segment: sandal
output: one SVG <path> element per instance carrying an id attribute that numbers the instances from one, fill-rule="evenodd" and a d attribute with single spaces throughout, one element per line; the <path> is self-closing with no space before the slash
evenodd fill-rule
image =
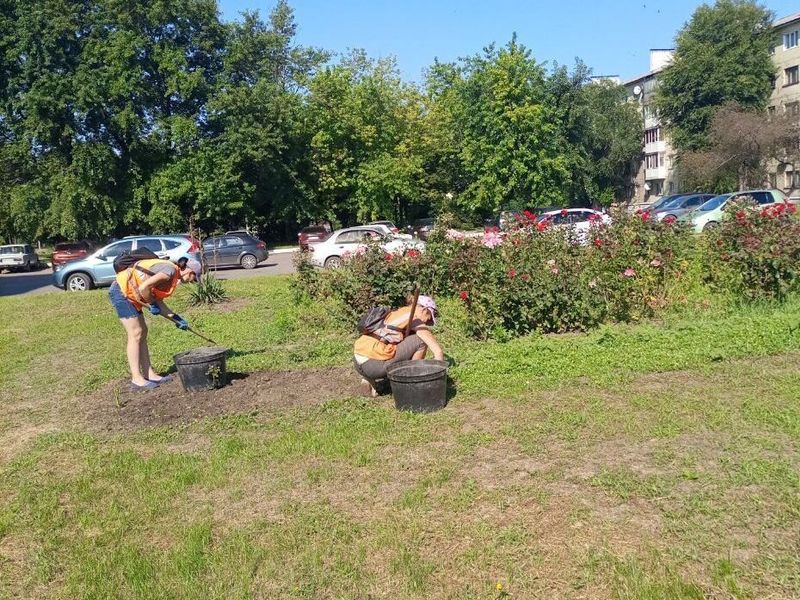
<path id="1" fill-rule="evenodd" d="M 133 392 L 147 391 L 152 390 L 158 387 L 158 383 L 147 380 L 149 381 L 146 384 L 140 385 L 131 382 L 129 386 L 129 390 Z"/>
<path id="2" fill-rule="evenodd" d="M 164 384 L 173 381 L 173 377 L 170 375 L 163 375 L 159 380 L 155 380 L 149 379 L 149 381 L 158 385 Z"/>

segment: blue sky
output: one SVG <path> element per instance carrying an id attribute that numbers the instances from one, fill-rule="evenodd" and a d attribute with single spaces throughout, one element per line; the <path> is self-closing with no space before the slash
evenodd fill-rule
<path id="1" fill-rule="evenodd" d="M 341 52 L 351 48 L 364 48 L 371 57 L 395 55 L 404 78 L 421 82 L 423 70 L 436 59 L 448 61 L 476 53 L 491 42 L 506 43 L 516 30 L 519 40 L 531 49 L 537 60 L 572 65 L 578 56 L 591 67 L 596 75 L 619 75 L 624 79 L 649 71 L 649 48 L 672 48 L 675 33 L 702 2 L 695 0 L 487 0 L 480 2 L 469 0 L 410 0 L 398 1 L 376 0 L 288 0 L 295 11 L 299 43 Z M 219 0 L 224 20 L 234 20 L 242 10 L 258 10 L 266 16 L 275 2 L 262 0 Z M 800 10 L 797 0 L 770 0 L 766 4 L 779 18 Z"/>

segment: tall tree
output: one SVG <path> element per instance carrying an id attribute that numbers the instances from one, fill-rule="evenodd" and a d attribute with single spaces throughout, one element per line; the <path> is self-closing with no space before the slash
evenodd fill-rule
<path id="1" fill-rule="evenodd" d="M 797 162 L 800 157 L 798 142 L 800 138 L 800 125 L 795 117 L 787 114 L 769 116 L 763 111 L 747 110 L 735 105 L 728 105 L 717 111 L 707 132 L 708 144 L 704 149 L 685 153 L 681 158 L 680 167 L 684 178 L 699 188 L 723 191 L 737 188 L 741 190 L 761 187 L 767 176 L 767 169 L 769 161 Z"/>
<path id="2" fill-rule="evenodd" d="M 320 72 L 311 83 L 308 104 L 309 125 L 313 133 L 311 142 L 314 188 L 320 215 L 344 223 L 373 218 L 404 218 L 408 205 L 418 201 L 422 195 L 420 184 L 423 176 L 421 159 L 415 151 L 415 141 L 421 129 L 421 98 L 415 87 L 402 83 L 393 59 L 370 60 L 363 51 L 356 51 L 344 57 L 339 63 Z"/>
<path id="3" fill-rule="evenodd" d="M 691 19 L 678 34 L 674 60 L 659 76 L 659 85 L 656 103 L 661 116 L 668 125 L 678 150 L 684 151 L 702 148 L 708 142 L 706 134 L 716 112 L 725 104 L 734 103 L 748 109 L 763 109 L 770 94 L 775 73 L 769 53 L 773 38 L 772 29 L 773 14 L 753 0 L 718 0 L 713 6 L 703 5 L 696 10 Z"/>

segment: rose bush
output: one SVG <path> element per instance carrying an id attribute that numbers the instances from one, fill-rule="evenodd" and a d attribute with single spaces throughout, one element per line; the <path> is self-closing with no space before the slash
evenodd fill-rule
<path id="1" fill-rule="evenodd" d="M 668 304 L 667 291 L 669 282 L 684 275 L 694 242 L 685 226 L 674 221 L 655 221 L 648 212 L 626 213 L 618 212 L 610 223 L 598 223 L 590 229 L 588 242 L 589 254 L 589 268 L 592 274 L 592 279 L 601 291 L 607 315 L 614 320 L 626 322 L 650 316 L 657 310 Z"/>
<path id="2" fill-rule="evenodd" d="M 696 285 L 703 262 L 698 260 L 696 240 L 680 222 L 655 222 L 647 213 L 617 213 L 609 223 L 593 222 L 587 233 L 578 235 L 568 229 L 549 226 L 524 213 L 508 231 L 471 236 L 443 227 L 431 232 L 425 251 L 392 256 L 374 244 L 348 258 L 339 270 L 315 270 L 303 254 L 299 256 L 295 284 L 297 291 L 333 303 L 350 322 L 376 303 L 396 307 L 417 285 L 426 293 L 461 301 L 468 316 L 465 327 L 472 336 L 502 339 L 534 332 L 584 331 L 605 320 L 628 322 L 652 316 L 678 300 L 675 291 Z M 726 221 L 715 235 L 713 249 L 717 258 L 713 278 L 741 290 L 773 290 L 772 297 L 781 297 L 798 284 L 796 274 L 800 234 L 786 209 L 771 209 L 767 212 L 751 212 Z"/>
<path id="3" fill-rule="evenodd" d="M 748 301 L 767 299 L 784 300 L 789 293 L 800 289 L 800 220 L 796 216 L 796 205 L 778 204 L 762 208 L 746 200 L 728 205 L 720 226 L 706 237 L 704 257 L 704 269 L 708 279 L 715 286 Z"/>

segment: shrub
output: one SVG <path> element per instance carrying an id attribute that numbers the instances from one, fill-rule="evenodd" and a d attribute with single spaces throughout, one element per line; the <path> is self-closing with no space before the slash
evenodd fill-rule
<path id="1" fill-rule="evenodd" d="M 704 256 L 705 268 L 709 280 L 719 288 L 732 292 L 742 299 L 749 301 L 768 299 L 784 300 L 789 293 L 800 288 L 798 269 L 800 262 L 800 221 L 795 215 L 796 206 L 780 204 L 760 208 L 751 201 L 745 200 L 726 206 L 725 215 L 719 227 L 707 236 Z"/>
<path id="2" fill-rule="evenodd" d="M 625 322 L 650 316 L 668 304 L 667 292 L 669 280 L 683 276 L 688 267 L 688 262 L 693 246 L 693 239 L 684 225 L 674 221 L 655 221 L 648 212 L 629 213 L 621 211 L 613 215 L 611 223 L 597 223 L 591 228 L 588 241 L 589 257 L 587 268 L 592 272 L 592 279 L 602 295 L 607 315 L 612 319 Z"/>
<path id="3" fill-rule="evenodd" d="M 224 288 L 223 284 L 212 273 L 204 273 L 194 286 L 192 286 L 189 298 L 189 303 L 194 306 L 201 305 L 206 305 L 224 302 L 228 299 L 227 293 Z"/>

